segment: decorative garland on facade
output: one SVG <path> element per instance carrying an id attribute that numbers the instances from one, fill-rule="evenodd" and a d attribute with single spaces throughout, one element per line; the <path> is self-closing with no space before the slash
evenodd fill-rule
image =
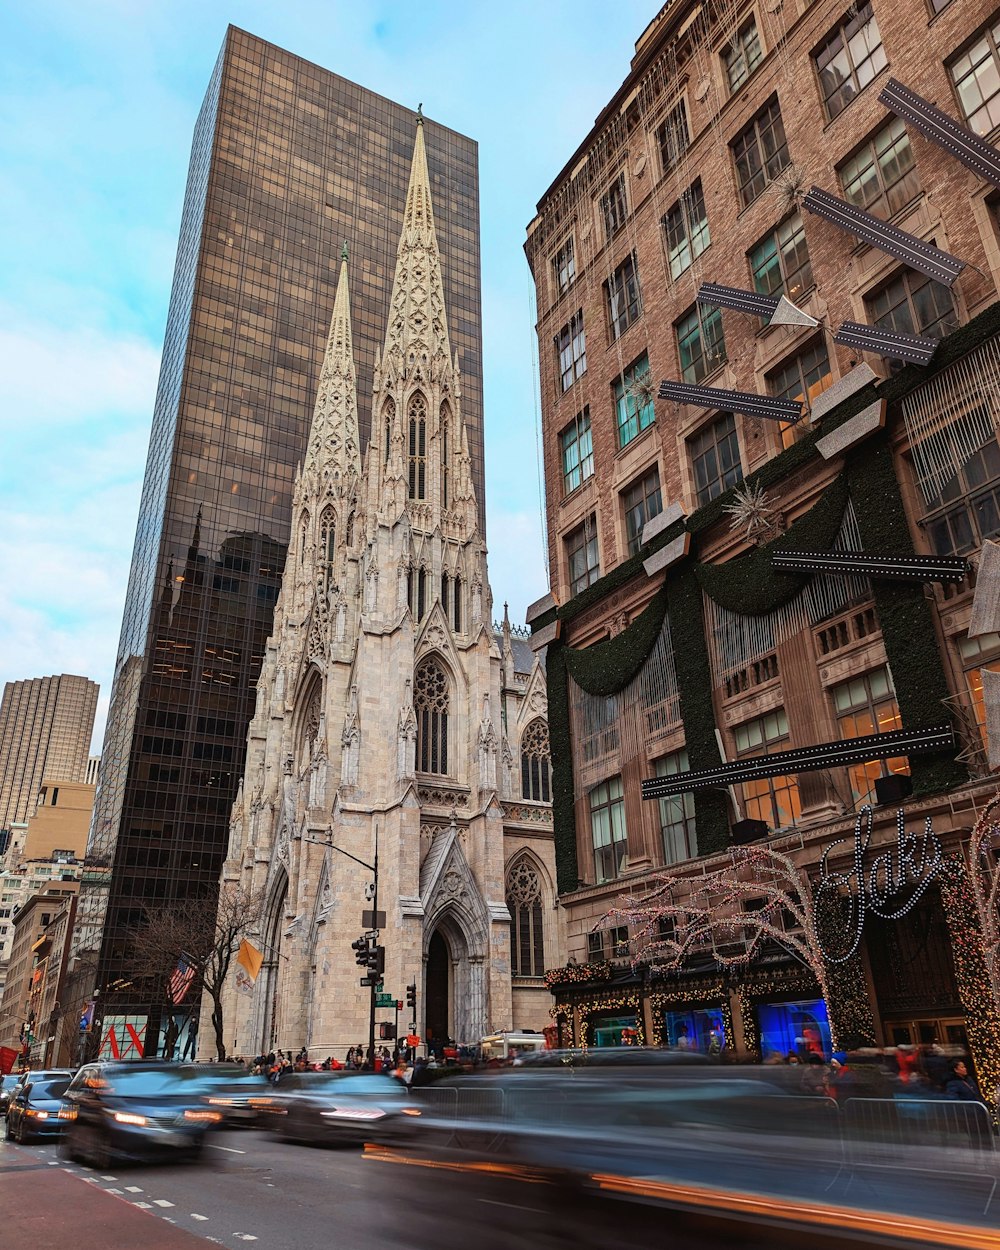
<path id="1" fill-rule="evenodd" d="M 608 696 L 621 690 L 634 678 L 650 654 L 660 634 L 667 611 L 668 596 L 665 584 L 657 592 L 642 613 L 620 634 L 583 649 L 564 648 L 566 670 L 584 691 L 595 696 Z"/>
<path id="2" fill-rule="evenodd" d="M 871 587 L 903 724 L 908 730 L 932 725 L 941 721 L 943 701 L 949 692 L 931 610 L 920 583 L 874 581 Z M 883 434 L 869 440 L 847 458 L 846 474 L 864 548 L 871 550 L 888 550 L 897 555 L 914 554 L 887 435 Z M 953 753 L 935 753 L 911 758 L 911 770 L 915 796 L 939 793 L 968 780 L 968 772 L 956 760 Z"/>
<path id="3" fill-rule="evenodd" d="M 875 601 L 903 721 L 908 728 L 931 725 L 940 719 L 941 699 L 949 693 L 930 609 L 920 586 L 884 582 L 874 584 Z M 688 758 L 693 770 L 719 764 L 713 711 L 707 693 L 711 688 L 701 589 L 692 559 L 669 569 L 665 585 Z M 940 343 L 933 361 L 928 367 L 909 366 L 883 383 L 867 385 L 834 408 L 820 424 L 745 480 L 745 484 L 766 487 L 779 483 L 814 459 L 816 438 L 834 430 L 880 396 L 892 405 L 937 373 L 1000 332 L 1000 300 Z M 912 545 L 886 435 L 871 438 L 848 456 L 844 475 L 866 548 L 891 548 L 897 554 L 912 554 Z M 556 641 L 547 650 L 549 725 L 552 752 L 554 828 L 558 887 L 561 895 L 579 888 L 565 647 Z M 557 618 L 568 622 L 641 574 L 644 559 L 686 530 L 697 535 L 722 520 L 735 494 L 730 489 L 683 521 L 675 522 L 633 556 L 563 606 L 532 622 L 535 631 Z M 699 855 L 723 849 L 729 842 L 729 815 L 724 793 L 700 790 L 695 797 Z M 647 619 L 645 613 L 614 641 L 623 650 L 603 652 L 591 670 L 575 653 L 579 682 L 610 683 L 614 655 L 636 658 L 656 616 L 653 611 Z M 966 778 L 964 769 L 949 755 L 914 756 L 911 766 L 917 796 L 946 791 Z M 724 583 L 727 568 L 739 559 L 717 567 Z M 640 620 L 643 629 L 628 637 Z"/>
<path id="4" fill-rule="evenodd" d="M 966 868 L 960 855 L 946 855 L 940 879 L 941 899 L 949 931 L 957 985 L 965 1016 L 965 1026 L 981 1092 L 996 1119 L 996 1092 L 1000 1083 L 1000 1011 L 994 997 L 985 959 L 982 930 Z"/>
<path id="5" fill-rule="evenodd" d="M 545 983 L 550 990 L 556 986 L 588 985 L 598 982 L 611 980 L 613 975 L 612 965 L 606 961 L 564 966 L 548 970 L 545 974 Z"/>
<path id="6" fill-rule="evenodd" d="M 636 1043 L 641 1046 L 646 1044 L 645 1031 L 642 1009 L 642 995 L 637 989 L 627 991 L 608 992 L 598 997 L 576 1000 L 571 1005 L 569 1014 L 571 1019 L 573 1009 L 579 1012 L 580 1034 L 576 1044 L 584 1048 L 588 1046 L 591 1026 L 590 1014 L 601 1012 L 622 1011 L 634 1014 L 636 1021 Z"/>
<path id="7" fill-rule="evenodd" d="M 847 479 L 842 475 L 830 484 L 810 510 L 793 522 L 785 532 L 768 543 L 722 564 L 697 564 L 696 573 L 702 588 L 714 602 L 730 611 L 746 615 L 760 615 L 774 610 L 789 602 L 814 575 L 774 572 L 771 566 L 771 555 L 776 549 L 827 550 L 832 546 L 842 523 L 848 499 Z"/>

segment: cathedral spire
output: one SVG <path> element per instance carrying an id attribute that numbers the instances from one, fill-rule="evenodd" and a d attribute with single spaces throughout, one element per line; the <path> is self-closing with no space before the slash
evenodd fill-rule
<path id="1" fill-rule="evenodd" d="M 416 368 L 448 367 L 451 358 L 438 246 L 434 218 L 424 135 L 424 120 L 421 113 L 417 119 L 415 141 L 390 305 L 390 316 L 383 355 L 384 367 L 391 362 L 400 373 Z"/>
<path id="2" fill-rule="evenodd" d="M 345 240 L 341 254 L 341 265 L 328 339 L 321 369 L 308 447 L 303 467 L 304 486 L 329 490 L 360 476 L 361 470 L 356 392 L 356 375 L 353 351 L 348 278 L 348 248 Z"/>

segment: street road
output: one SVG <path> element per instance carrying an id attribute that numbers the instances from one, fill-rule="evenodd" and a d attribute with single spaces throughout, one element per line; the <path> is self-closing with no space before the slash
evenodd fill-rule
<path id="1" fill-rule="evenodd" d="M 385 1169 L 365 1158 L 360 1147 L 320 1149 L 282 1143 L 264 1131 L 233 1131 L 214 1134 L 202 1160 L 195 1164 L 113 1167 L 102 1173 L 60 1158 L 54 1144 L 21 1147 L 0 1141 L 0 1244 L 7 1250 L 127 1250 L 193 1250 L 207 1242 L 237 1250 L 312 1250 L 414 1250 L 412 1241 L 400 1240 L 391 1216 L 392 1192 L 386 1185 Z"/>

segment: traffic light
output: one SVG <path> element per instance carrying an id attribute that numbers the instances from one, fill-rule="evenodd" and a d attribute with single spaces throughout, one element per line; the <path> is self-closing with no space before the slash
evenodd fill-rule
<path id="1" fill-rule="evenodd" d="M 409 983 L 406 988 L 406 1006 L 410 1008 L 416 1008 L 416 1004 L 417 990 L 416 983 Z"/>
<path id="2" fill-rule="evenodd" d="M 368 967 L 370 946 L 369 940 L 366 936 L 362 936 L 352 943 L 352 950 L 354 950 L 357 964 L 362 967 Z"/>
<path id="3" fill-rule="evenodd" d="M 385 948 L 381 946 L 375 946 L 370 949 L 367 959 L 367 964 L 369 971 L 369 975 L 373 977 L 376 983 L 382 980 L 384 974 L 385 958 Z"/>
<path id="4" fill-rule="evenodd" d="M 379 1029 L 379 1034 L 380 1040 L 395 1040 L 396 1036 L 396 1025 L 390 1022 L 380 1022 Z"/>

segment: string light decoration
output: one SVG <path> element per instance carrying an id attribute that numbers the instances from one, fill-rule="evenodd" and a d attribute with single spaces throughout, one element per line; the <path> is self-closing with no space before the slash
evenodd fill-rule
<path id="1" fill-rule="evenodd" d="M 602 929 L 628 925 L 636 948 L 661 970 L 679 970 L 698 956 L 709 955 L 726 974 L 747 968 L 765 945 L 775 943 L 810 971 L 823 999 L 830 1001 L 827 964 L 816 922 L 813 891 L 807 875 L 784 853 L 767 844 L 730 847 L 728 864 L 697 878 L 657 873 L 655 888 L 643 895 L 625 897 L 622 906 L 611 909 L 599 924 Z"/>
<path id="2" fill-rule="evenodd" d="M 545 984 L 551 990 L 557 986 L 584 985 L 602 981 L 609 981 L 612 977 L 612 965 L 608 962 L 593 962 L 550 969 L 545 974 Z"/>
<path id="3" fill-rule="evenodd" d="M 950 935 L 953 961 L 959 995 L 965 1015 L 965 1027 L 971 1054 L 980 1086 L 996 1123 L 997 1115 L 995 1092 L 1000 1084 L 1000 1015 L 986 956 L 986 941 L 982 925 L 980 906 L 962 855 L 947 855 L 940 878 L 942 904 Z M 967 854 L 971 852 L 971 839 Z"/>
<path id="4" fill-rule="evenodd" d="M 718 977 L 710 980 L 701 978 L 652 992 L 648 997 L 652 1019 L 652 1032 L 651 1045 L 659 1047 L 665 1045 L 664 1029 L 666 1012 L 671 1011 L 706 1007 L 719 1011 L 722 1020 L 725 1049 L 732 1051 L 736 1045 L 733 1019 L 728 989 L 724 980 Z"/>
<path id="5" fill-rule="evenodd" d="M 873 809 L 867 803 L 860 810 L 855 823 L 851 869 L 847 871 L 832 870 L 829 858 L 847 839 L 839 839 L 825 848 L 820 863 L 820 876 L 816 888 L 817 900 L 831 894 L 846 901 L 845 929 L 847 946 L 836 952 L 817 938 L 823 960 L 832 964 L 845 963 L 859 950 L 867 912 L 885 920 L 900 920 L 917 904 L 941 870 L 944 860 L 943 850 L 928 815 L 922 837 L 906 831 L 903 808 L 897 810 L 896 821 L 897 836 L 894 859 L 893 848 L 883 849 L 870 865 L 865 861 L 873 838 Z"/>
<path id="6" fill-rule="evenodd" d="M 1000 840 L 1000 790 L 986 806 L 973 827 L 965 851 L 965 865 L 973 901 L 977 912 L 982 939 L 983 953 L 994 1003 L 1000 1008 L 1000 866 L 996 857 Z"/>
<path id="7" fill-rule="evenodd" d="M 633 1014 L 636 1020 L 635 1031 L 635 1045 L 646 1046 L 645 1028 L 642 1010 L 642 994 L 638 990 L 606 992 L 597 996 L 558 1003 L 548 1011 L 553 1020 L 561 1013 L 572 1022 L 574 1010 L 580 1013 L 579 1037 L 574 1039 L 575 1045 L 585 1048 L 589 1045 L 591 1025 L 590 1015 L 615 1011 Z"/>
<path id="8" fill-rule="evenodd" d="M 725 505 L 723 509 L 730 517 L 729 529 L 733 532 L 739 532 L 743 537 L 759 546 L 781 532 L 780 512 L 775 508 L 765 490 L 758 484 L 749 484 L 735 491 L 733 502 Z"/>

